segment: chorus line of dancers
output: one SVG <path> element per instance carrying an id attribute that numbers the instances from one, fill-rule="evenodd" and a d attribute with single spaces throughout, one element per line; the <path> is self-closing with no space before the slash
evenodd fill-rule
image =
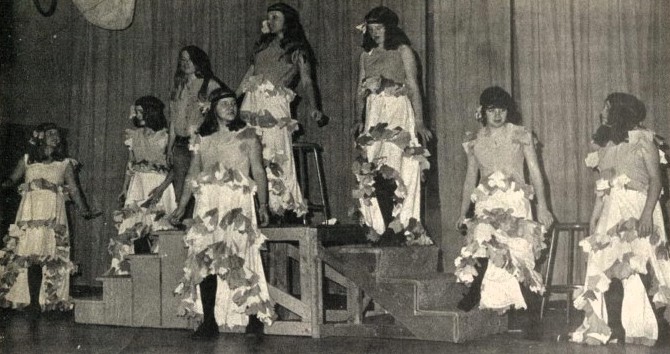
<path id="1" fill-rule="evenodd" d="M 112 215 L 119 233 L 108 244 L 112 260 L 107 275 L 126 275 L 130 271 L 127 254 L 156 252 L 159 245 L 150 235 L 183 224 L 188 228 L 184 240 L 188 250 L 183 277 L 175 291 L 183 300 L 176 312 L 201 319 L 195 338 L 216 338 L 220 326 L 243 327 L 257 323 L 272 325 L 275 315 L 259 254 L 266 238 L 258 227 L 307 214 L 306 204 L 297 181 L 291 138 L 298 125 L 290 109 L 298 85 L 310 110 L 309 116 L 322 126 L 329 120 L 319 108 L 313 76 L 314 56 L 295 9 L 281 2 L 268 7 L 250 67 L 235 92 L 213 73 L 208 55 L 195 45 L 180 50 L 168 106 L 154 96 L 142 96 L 131 105 L 129 118 L 134 128 L 126 130 L 124 143 L 129 151 L 120 201 L 121 207 Z M 616 341 L 653 345 L 658 337 L 658 325 L 651 302 L 661 309 L 670 299 L 670 264 L 659 200 L 661 188 L 659 138 L 641 124 L 647 114 L 643 103 L 630 94 L 613 93 L 606 98 L 593 139 L 595 151 L 586 158 L 587 165 L 599 172 L 589 236 L 579 244 L 588 255 L 585 285 L 573 305 L 584 312 L 584 321 L 571 335 L 572 341 L 596 345 Z M 466 243 L 455 262 L 457 279 L 471 287 L 458 306 L 464 312 L 477 308 L 501 312 L 528 307 L 522 287 L 541 295 L 545 289 L 535 264 L 545 248 L 545 233 L 553 222 L 531 131 L 509 121 L 519 113 L 510 94 L 496 85 L 482 91 L 475 117 L 482 126 L 476 134 L 468 134 L 463 145 L 468 164 L 457 226 L 465 232 Z M 425 145 L 433 136 L 423 123 L 422 101 L 414 53 L 395 13 L 382 5 L 371 10 L 364 18 L 358 85 L 358 101 L 354 125 L 357 156 L 352 167 L 358 184 L 351 194 L 358 203 L 357 216 L 367 228 L 369 240 L 381 245 L 432 245 L 420 220 L 421 173 L 430 167 Z M 1 186 L 12 187 L 20 182 L 21 204 L 0 252 L 0 305 L 35 312 L 73 309 L 69 296 L 69 277 L 73 273 L 65 203 L 71 199 L 84 219 L 100 214 L 88 206 L 76 182 L 77 161 L 66 156 L 64 138 L 55 124 L 45 122 L 34 131 L 29 150 Z M 529 169 L 530 185 L 524 179 L 524 164 Z M 536 219 L 532 214 L 531 201 L 536 200 Z M 647 288 L 640 278 L 650 279 Z"/>

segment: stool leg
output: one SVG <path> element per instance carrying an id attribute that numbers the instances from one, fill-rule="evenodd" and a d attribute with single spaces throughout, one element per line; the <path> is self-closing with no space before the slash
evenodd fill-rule
<path id="1" fill-rule="evenodd" d="M 550 245 L 549 254 L 547 262 L 547 268 L 544 281 L 545 281 L 545 293 L 542 299 L 540 311 L 540 319 L 544 318 L 543 317 L 547 299 L 550 295 L 551 279 L 553 270 L 554 258 L 556 249 L 557 237 L 560 230 L 554 230 L 551 237 Z"/>
<path id="2" fill-rule="evenodd" d="M 568 257 L 568 268 L 566 276 L 566 284 L 568 285 L 567 302 L 567 316 L 566 321 L 569 325 L 570 321 L 570 316 L 572 301 L 572 292 L 571 288 L 573 284 L 574 260 L 574 256 L 575 252 L 574 248 L 575 240 L 574 241 L 575 234 L 575 230 L 571 230 L 569 234 Z"/>
<path id="3" fill-rule="evenodd" d="M 315 148 L 314 150 L 316 167 L 319 186 L 320 186 L 321 202 L 323 206 L 324 215 L 326 220 L 330 219 L 330 213 L 329 204 L 327 198 L 326 186 L 326 182 L 324 178 L 323 163 L 321 154 L 319 150 Z"/>
<path id="4" fill-rule="evenodd" d="M 308 210 L 309 208 L 309 200 L 310 200 L 309 196 L 308 173 L 308 169 L 307 162 L 305 156 L 305 152 L 303 149 L 299 149 L 299 157 L 298 157 L 300 168 L 299 167 L 300 173 L 300 185 L 301 191 L 303 195 L 303 198 L 307 200 L 308 206 Z M 308 212 L 303 216 L 303 223 L 307 225 L 307 215 L 309 214 L 309 209 Z"/>

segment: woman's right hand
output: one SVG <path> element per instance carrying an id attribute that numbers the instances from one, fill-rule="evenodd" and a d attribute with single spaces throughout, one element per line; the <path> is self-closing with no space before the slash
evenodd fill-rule
<path id="1" fill-rule="evenodd" d="M 456 222 L 455 224 L 455 228 L 458 230 L 460 230 L 463 226 L 465 221 L 465 217 L 464 216 L 460 216 Z"/>
<path id="2" fill-rule="evenodd" d="M 176 226 L 181 224 L 181 220 L 184 215 L 185 211 L 185 207 L 180 206 L 176 209 L 175 209 L 169 217 L 169 219 L 168 219 L 171 224 Z"/>
<path id="3" fill-rule="evenodd" d="M 356 138 L 361 135 L 364 131 L 364 126 L 363 122 L 359 121 L 355 123 L 354 123 L 351 129 L 351 134 Z"/>

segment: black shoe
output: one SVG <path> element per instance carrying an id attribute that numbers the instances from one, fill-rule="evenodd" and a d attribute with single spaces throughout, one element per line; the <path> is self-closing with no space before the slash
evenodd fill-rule
<path id="1" fill-rule="evenodd" d="M 259 320 L 257 316 L 253 315 L 249 316 L 249 322 L 246 328 L 245 333 L 246 335 L 251 336 L 260 336 L 263 334 L 264 328 L 264 324 Z"/>
<path id="2" fill-rule="evenodd" d="M 467 312 L 471 311 L 473 309 L 478 305 L 480 301 L 481 295 L 479 291 L 473 290 L 464 296 L 465 297 L 457 304 L 457 308 L 462 311 Z"/>
<path id="3" fill-rule="evenodd" d="M 219 332 L 218 326 L 214 323 L 203 322 L 191 336 L 192 339 L 199 340 L 210 340 L 218 338 Z"/>

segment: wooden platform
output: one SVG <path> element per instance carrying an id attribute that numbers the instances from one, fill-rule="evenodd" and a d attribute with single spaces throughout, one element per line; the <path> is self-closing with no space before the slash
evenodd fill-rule
<path id="1" fill-rule="evenodd" d="M 379 248 L 367 246 L 362 228 L 351 225 L 338 226 L 262 228 L 268 239 L 263 256 L 270 295 L 277 305 L 278 320 L 272 325 L 264 328 L 265 334 L 319 337 L 328 336 L 340 336 L 409 338 L 425 340 L 459 342 L 507 330 L 507 318 L 488 311 L 475 310 L 465 313 L 456 309 L 455 305 L 462 297 L 464 287 L 456 283 L 452 274 L 437 273 L 438 251 L 437 247 L 391 247 Z M 75 321 L 80 323 L 103 324 L 125 326 L 167 328 L 193 328 L 196 324 L 176 315 L 178 299 L 171 294 L 182 274 L 186 251 L 182 240 L 184 232 L 161 232 L 159 236 L 160 254 L 130 256 L 131 275 L 122 277 L 101 277 L 97 279 L 103 283 L 103 297 L 96 299 L 75 299 Z M 342 299 L 334 302 L 325 300 Z"/>

